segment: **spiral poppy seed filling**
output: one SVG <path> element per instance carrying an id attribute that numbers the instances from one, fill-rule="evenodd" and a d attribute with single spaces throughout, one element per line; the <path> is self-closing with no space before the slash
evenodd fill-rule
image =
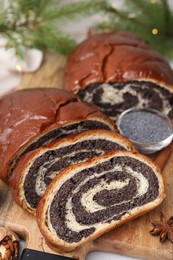
<path id="1" fill-rule="evenodd" d="M 28 152 L 38 148 L 45 145 L 49 144 L 53 141 L 58 139 L 66 137 L 69 135 L 91 129 L 103 129 L 110 130 L 110 127 L 105 123 L 95 119 L 96 120 L 89 120 L 81 121 L 76 123 L 72 123 L 66 126 L 64 126 L 51 130 L 35 140 L 24 149 L 20 152 L 17 155 L 12 162 L 11 165 L 9 173 L 9 177 L 12 173 L 13 169 L 20 158 L 20 157 Z"/>
<path id="2" fill-rule="evenodd" d="M 76 123 L 73 123 L 67 126 L 63 126 L 59 128 L 53 130 L 47 133 L 38 139 L 37 142 L 34 143 L 29 146 L 25 151 L 25 153 L 40 147 L 48 144 L 55 140 L 60 139 L 58 138 L 63 138 L 74 133 L 76 133 L 87 130 L 92 129 L 105 129 L 110 130 L 110 127 L 103 122 L 95 120 L 87 120 Z"/>
<path id="3" fill-rule="evenodd" d="M 159 184 L 154 172 L 150 166 L 135 158 L 127 156 L 120 156 L 105 161 L 94 166 L 78 171 L 70 178 L 64 182 L 61 186 L 57 188 L 55 193 L 47 208 L 46 215 L 46 224 L 51 231 L 57 235 L 60 239 L 69 243 L 76 243 L 90 235 L 103 226 L 105 227 L 113 221 L 120 220 L 125 215 L 130 215 L 135 208 L 139 208 L 157 198 L 159 194 Z"/>
<path id="4" fill-rule="evenodd" d="M 77 93 L 80 99 L 94 104 L 101 109 L 101 111 L 112 119 L 115 120 L 118 115 L 125 110 L 132 107 L 144 107 L 155 109 L 165 113 L 171 118 L 173 118 L 173 93 L 166 89 L 154 83 L 145 81 L 130 81 L 126 82 L 94 83 L 88 85 L 85 89 L 80 89 Z"/>
<path id="5" fill-rule="evenodd" d="M 27 202 L 32 208 L 36 208 L 38 203 L 40 199 L 47 187 L 55 176 L 62 170 L 72 164 L 84 161 L 95 156 L 102 155 L 106 151 L 120 150 L 124 150 L 125 148 L 119 144 L 105 139 L 95 139 L 91 140 L 86 140 L 70 145 L 65 146 L 61 148 L 47 151 L 36 158 L 30 167 L 24 181 L 24 194 Z"/>

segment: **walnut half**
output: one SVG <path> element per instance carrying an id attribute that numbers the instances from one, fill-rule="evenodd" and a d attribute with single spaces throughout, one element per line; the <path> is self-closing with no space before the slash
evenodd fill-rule
<path id="1" fill-rule="evenodd" d="M 18 259 L 19 249 L 19 239 L 17 235 L 13 232 L 10 230 L 6 228 L 0 228 L 0 260 L 16 260 Z"/>

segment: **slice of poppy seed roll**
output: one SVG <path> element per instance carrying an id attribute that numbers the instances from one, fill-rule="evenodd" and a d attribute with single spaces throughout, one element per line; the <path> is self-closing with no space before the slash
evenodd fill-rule
<path id="1" fill-rule="evenodd" d="M 71 251 L 87 242 L 96 238 L 115 227 L 140 215 L 154 208 L 160 204 L 165 196 L 164 191 L 164 186 L 162 176 L 156 165 L 146 157 L 142 155 L 133 153 L 128 151 L 114 151 L 98 157 L 93 158 L 83 163 L 77 164 L 65 169 L 53 180 L 43 196 L 37 208 L 36 216 L 39 228 L 48 245 L 55 250 L 67 251 Z"/>
<path id="2" fill-rule="evenodd" d="M 54 178 L 60 171 L 69 166 L 77 163 L 85 161 L 90 158 L 104 154 L 106 152 L 116 150 L 127 150 L 136 151 L 134 147 L 129 140 L 114 132 L 106 130 L 91 130 L 82 133 L 76 134 L 70 136 L 60 140 L 52 143 L 46 147 L 42 147 L 21 157 L 13 171 L 13 173 L 9 181 L 9 187 L 15 200 L 21 207 L 29 212 L 34 214 L 39 201 L 48 186 Z"/>
<path id="3" fill-rule="evenodd" d="M 167 60 L 156 51 L 144 40 L 131 32 L 123 31 L 115 31 L 117 32 L 103 33 L 93 35 L 77 45 L 67 60 L 64 76 L 64 88 L 73 92 L 82 100 L 93 103 L 104 113 L 112 119 L 116 120 L 117 116 L 123 111 L 129 108 L 134 107 L 141 108 L 146 107 L 159 110 L 173 119 L 173 72 Z"/>
<path id="4" fill-rule="evenodd" d="M 74 94 L 67 91 L 55 88 L 37 88 L 33 89 L 27 89 L 19 90 L 4 96 L 0 99 L 0 159 L 0 177 L 4 182 L 8 183 L 8 179 L 12 172 L 13 168 L 20 156 L 43 145 L 47 144 L 56 139 L 61 138 L 73 133 L 91 129 L 102 129 L 115 130 L 114 123 L 94 106 L 85 102 L 81 102 Z"/>

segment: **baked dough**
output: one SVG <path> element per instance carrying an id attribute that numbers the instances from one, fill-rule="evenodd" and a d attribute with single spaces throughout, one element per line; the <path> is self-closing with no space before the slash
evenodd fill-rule
<path id="1" fill-rule="evenodd" d="M 46 241 L 54 250 L 71 251 L 89 241 L 94 239 L 113 228 L 130 220 L 154 208 L 160 204 L 165 196 L 162 176 L 158 168 L 147 157 L 127 151 L 114 151 L 80 164 L 74 165 L 64 170 L 53 180 L 43 196 L 37 208 L 37 219 L 40 230 Z"/>

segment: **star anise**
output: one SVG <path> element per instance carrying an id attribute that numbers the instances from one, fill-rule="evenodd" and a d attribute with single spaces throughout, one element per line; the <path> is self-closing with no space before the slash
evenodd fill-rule
<path id="1" fill-rule="evenodd" d="M 155 235 L 155 236 L 159 235 L 160 237 L 160 242 L 163 242 L 167 240 L 167 239 L 171 242 L 173 243 L 173 216 L 171 216 L 167 221 L 165 215 L 162 211 L 160 214 L 160 221 L 154 221 L 150 223 L 153 225 L 153 229 L 150 232 L 151 235 Z"/>

